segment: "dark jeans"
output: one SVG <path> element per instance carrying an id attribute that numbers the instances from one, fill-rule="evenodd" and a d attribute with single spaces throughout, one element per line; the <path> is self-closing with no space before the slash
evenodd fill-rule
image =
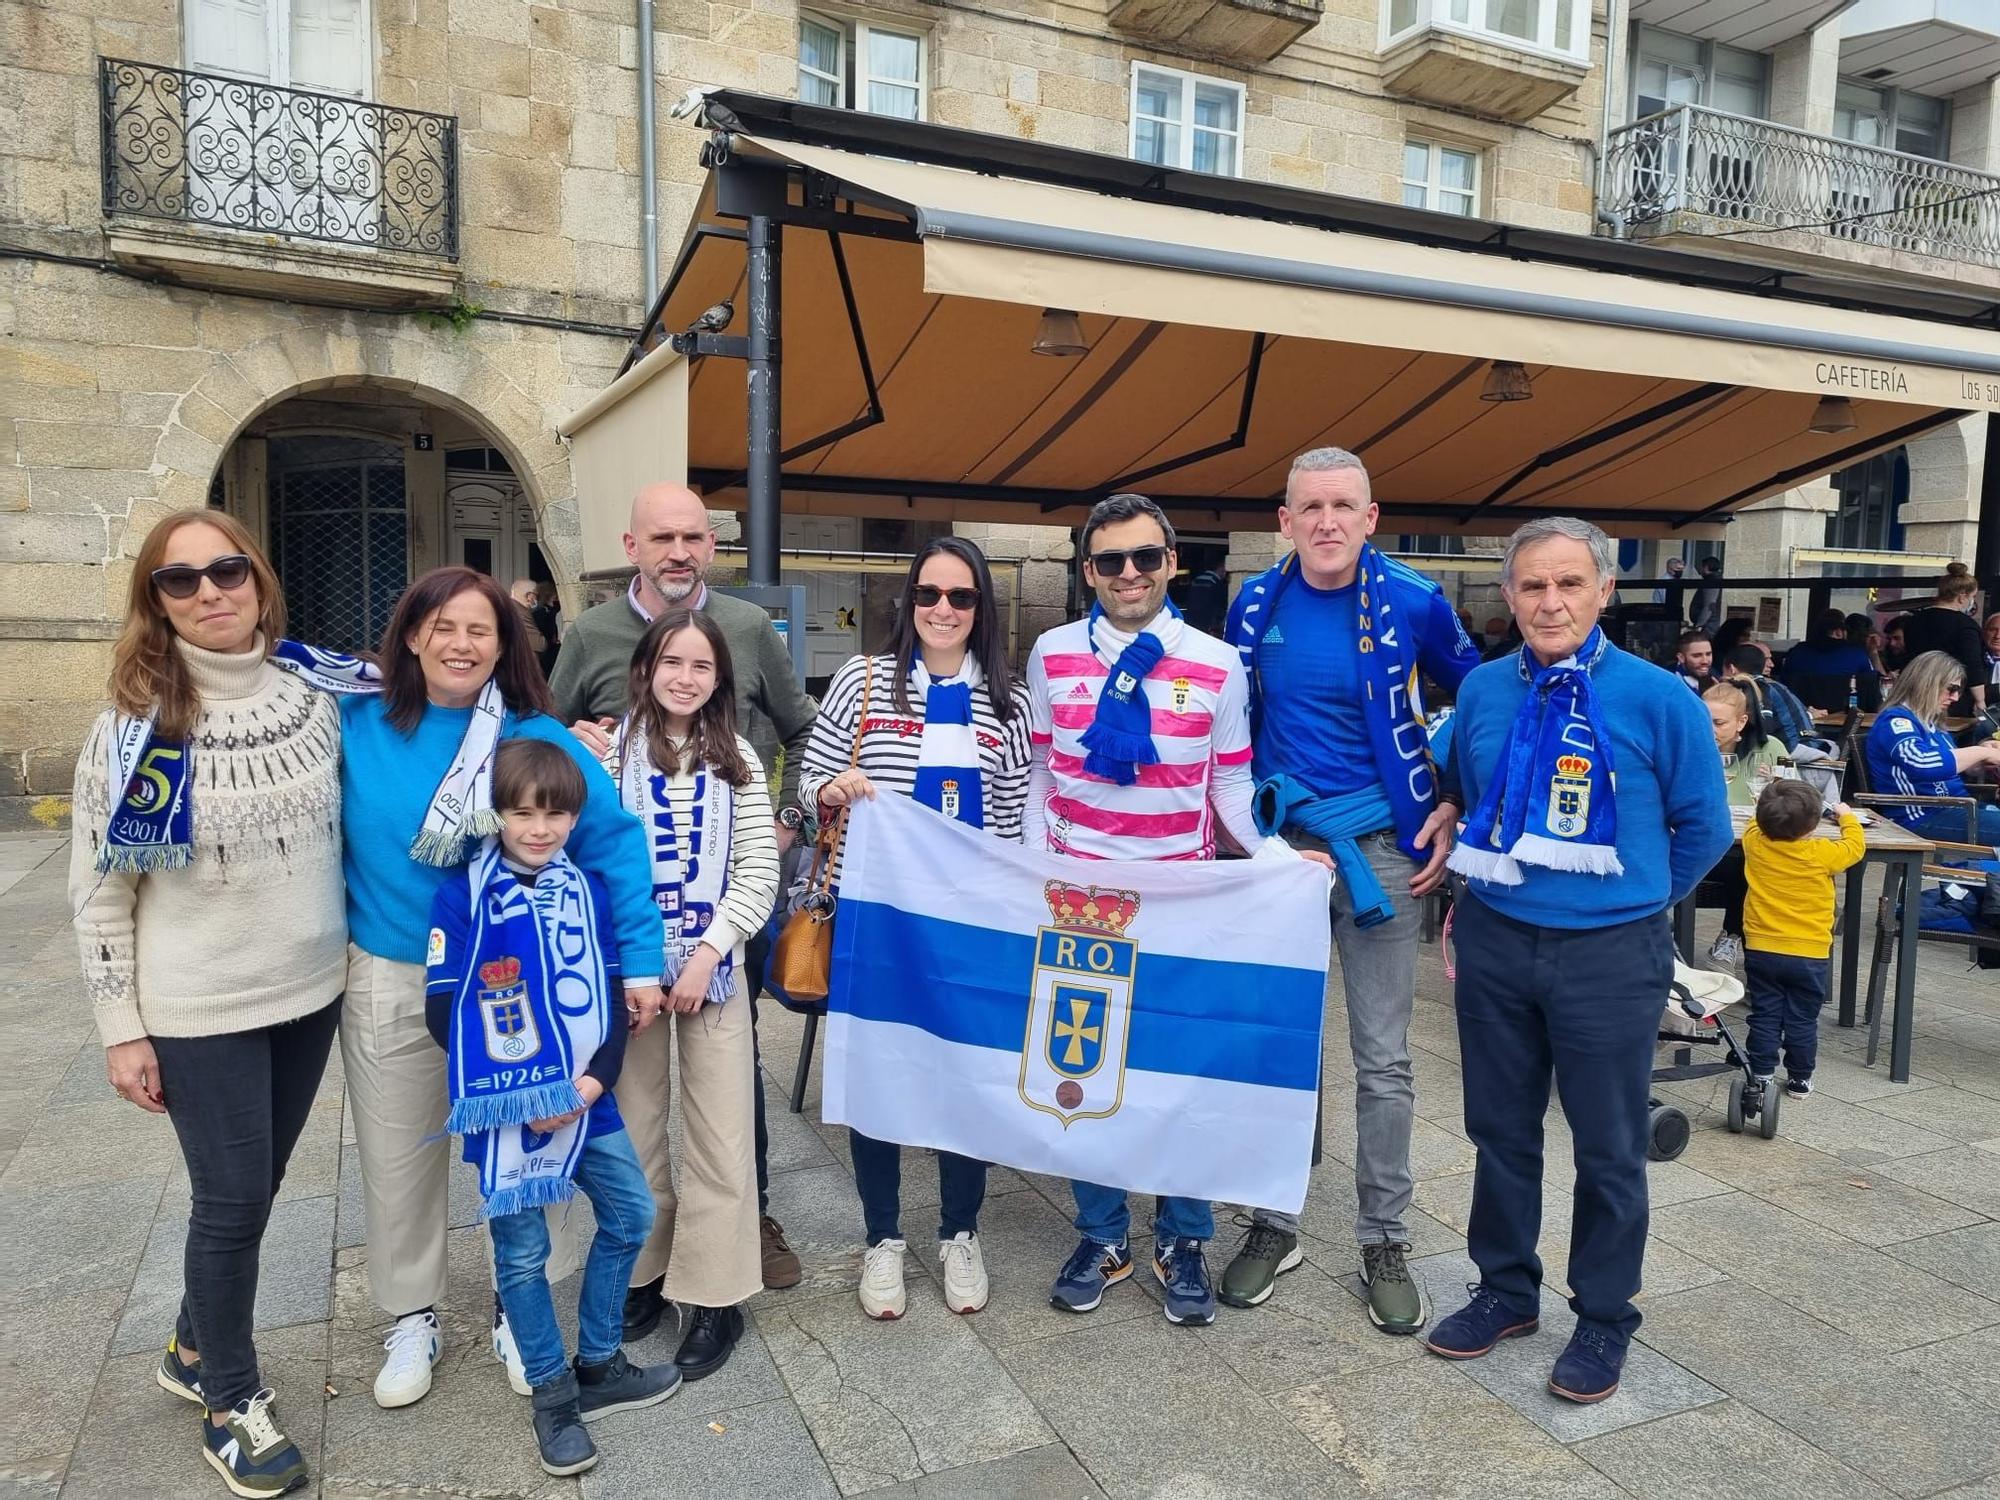
<path id="1" fill-rule="evenodd" d="M 1927 811 L 1914 823 L 1914 831 L 1927 838 L 1951 842 L 1966 842 L 1968 833 L 1965 815 L 1962 810 L 1954 808 Z M 1981 804 L 1976 809 L 1977 817 L 1976 836 L 1971 842 L 2000 846 L 2000 808 L 1992 804 Z"/>
<path id="2" fill-rule="evenodd" d="M 1698 896 L 1698 904 L 1720 904 L 1723 911 L 1721 932 L 1741 937 L 1743 930 L 1743 913 L 1748 891 L 1746 869 L 1740 846 L 1726 852 L 1701 885 Z"/>
<path id="3" fill-rule="evenodd" d="M 903 1238 L 900 1223 L 900 1174 L 902 1145 L 878 1141 L 850 1128 L 850 1147 L 859 1195 L 863 1205 L 866 1242 L 871 1247 L 883 1240 Z M 937 1152 L 941 1197 L 940 1240 L 949 1240 L 962 1232 L 977 1233 L 977 1218 L 985 1196 L 988 1163 L 941 1150 Z"/>
<path id="4" fill-rule="evenodd" d="M 1761 1077 L 1774 1074 L 1781 1052 L 1789 1077 L 1810 1078 L 1816 1066 L 1819 1014 L 1828 993 L 1830 961 L 1752 950 L 1745 953 L 1745 979 L 1750 1011 L 1747 1033 L 1748 1061 L 1753 1072 Z"/>
<path id="5" fill-rule="evenodd" d="M 244 1032 L 193 1038 L 152 1037 L 167 1113 L 177 1133 L 189 1173 L 192 1201 L 184 1255 L 184 1294 L 175 1330 L 178 1343 L 198 1352 L 203 1393 L 211 1410 L 223 1410 L 254 1396 L 262 1384 L 252 1335 L 261 1240 L 291 1153 L 310 1113 L 340 1016 L 339 999 L 320 1011 L 291 1022 Z"/>
<path id="6" fill-rule="evenodd" d="M 1458 964 L 1456 996 L 1467 1132 L 1478 1151 L 1467 1244 L 1485 1285 L 1520 1317 L 1537 1316 L 1543 1268 L 1536 1252 L 1542 1210 L 1543 1126 L 1553 1077 L 1574 1142 L 1575 1186 L 1568 1278 L 1574 1312 L 1627 1340 L 1641 1321 L 1630 1299 L 1639 1291 L 1649 1215 L 1646 1161 L 1651 1074 L 1659 1020 L 1672 975 L 1673 943 L 1666 913 L 1601 929 L 1532 927 L 1503 916 L 1469 893 L 1456 908 L 1453 945 Z"/>
<path id="7" fill-rule="evenodd" d="M 754 1154 L 759 1216 L 768 1215 L 769 1202 L 768 1129 L 767 1125 L 765 1080 L 761 1067 L 761 1053 L 757 1040 L 758 1000 L 772 942 L 767 927 L 746 942 L 744 972 L 752 1019 L 753 1063 Z"/>

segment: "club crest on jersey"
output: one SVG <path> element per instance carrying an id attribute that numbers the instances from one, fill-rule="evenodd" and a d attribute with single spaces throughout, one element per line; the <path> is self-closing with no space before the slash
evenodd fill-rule
<path id="1" fill-rule="evenodd" d="M 1176 712 L 1184 712 L 1188 705 L 1192 685 L 1190 679 L 1184 676 L 1173 678 L 1171 685 L 1173 706 Z"/>
<path id="2" fill-rule="evenodd" d="M 1584 756 L 1570 754 L 1557 758 L 1555 774 L 1552 778 L 1546 825 L 1550 833 L 1561 838 L 1576 838 L 1584 833 L 1587 825 L 1590 801 L 1590 786 L 1588 778 L 1593 762 Z"/>
<path id="3" fill-rule="evenodd" d="M 487 1055 L 496 1062 L 517 1062 L 541 1052 L 542 1042 L 520 973 L 520 961 L 510 956 L 480 964 L 479 975 L 482 986 L 477 995 Z"/>

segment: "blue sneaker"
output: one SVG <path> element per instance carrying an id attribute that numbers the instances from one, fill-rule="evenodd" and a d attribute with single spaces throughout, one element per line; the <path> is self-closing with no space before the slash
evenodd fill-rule
<path id="1" fill-rule="evenodd" d="M 1086 1313 L 1097 1309 L 1106 1290 L 1131 1275 L 1132 1262 L 1129 1250 L 1124 1244 L 1109 1246 L 1085 1237 L 1081 1241 L 1058 1275 L 1051 1294 L 1051 1305 L 1076 1313 Z"/>
<path id="2" fill-rule="evenodd" d="M 306 1465 L 297 1447 L 277 1427 L 269 1410 L 274 1393 L 268 1386 L 230 1410 L 219 1428 L 203 1417 L 204 1454 L 233 1494 L 251 1500 L 281 1495 L 307 1483 Z"/>
<path id="3" fill-rule="evenodd" d="M 1435 1354 L 1451 1359 L 1469 1359 L 1483 1356 L 1504 1339 L 1528 1336 L 1539 1330 L 1539 1320 L 1534 1315 L 1524 1318 L 1507 1307 L 1496 1293 L 1476 1283 L 1467 1285 L 1472 1298 L 1466 1306 L 1438 1323 L 1425 1341 L 1425 1347 Z"/>
<path id="4" fill-rule="evenodd" d="M 1579 1320 L 1570 1342 L 1557 1360 L 1548 1382 L 1551 1393 L 1581 1405 L 1599 1402 L 1615 1394 L 1618 1389 L 1628 1344 L 1614 1332 L 1599 1324 Z"/>
<path id="5" fill-rule="evenodd" d="M 1185 1236 L 1172 1239 L 1164 1254 L 1156 1253 L 1154 1263 L 1155 1274 L 1165 1290 L 1164 1311 L 1168 1322 L 1178 1325 L 1206 1325 L 1214 1322 L 1216 1314 L 1216 1299 L 1200 1240 Z"/>
<path id="6" fill-rule="evenodd" d="M 156 1374 L 156 1381 L 162 1389 L 196 1404 L 205 1405 L 199 1377 L 199 1362 L 191 1364 L 180 1358 L 176 1334 L 171 1336 Z"/>

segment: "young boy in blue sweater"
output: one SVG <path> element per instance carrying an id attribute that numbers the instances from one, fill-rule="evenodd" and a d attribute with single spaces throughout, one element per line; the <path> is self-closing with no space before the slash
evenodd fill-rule
<path id="1" fill-rule="evenodd" d="M 543 1469 L 554 1475 L 580 1474 L 598 1461 L 585 1423 L 616 1411 L 656 1404 L 673 1394 L 682 1379 L 673 1366 L 632 1366 L 622 1351 L 622 1308 L 628 1277 L 652 1226 L 654 1199 L 611 1094 L 622 1064 L 629 1019 L 617 1003 L 619 970 L 609 899 L 602 883 L 567 860 L 562 850 L 588 795 L 584 774 L 565 750 L 543 740 L 504 741 L 496 754 L 493 792 L 503 829 L 464 870 L 447 877 L 434 899 L 427 957 L 426 1022 L 448 1054 L 449 1129 L 464 1136 L 464 1158 L 478 1169 L 502 1302 L 533 1395 L 533 1421 Z M 598 1225 L 582 1277 L 577 1361 L 567 1360 L 545 1270 L 551 1246 L 542 1208 L 569 1200 L 579 1188 L 591 1200 Z"/>

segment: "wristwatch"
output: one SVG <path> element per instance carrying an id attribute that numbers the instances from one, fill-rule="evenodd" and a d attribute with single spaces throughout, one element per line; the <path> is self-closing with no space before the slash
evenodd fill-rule
<path id="1" fill-rule="evenodd" d="M 804 822 L 803 810 L 795 804 L 784 806 L 777 814 L 777 821 L 784 828 L 796 832 L 801 828 Z"/>

